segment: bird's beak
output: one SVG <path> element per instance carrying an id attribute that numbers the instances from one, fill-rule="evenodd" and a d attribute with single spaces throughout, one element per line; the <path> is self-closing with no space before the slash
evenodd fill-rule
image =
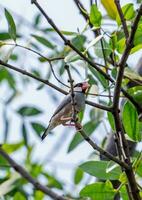
<path id="1" fill-rule="evenodd" d="M 87 82 L 84 82 L 82 88 L 83 91 L 86 91 L 90 86 L 91 85 Z"/>

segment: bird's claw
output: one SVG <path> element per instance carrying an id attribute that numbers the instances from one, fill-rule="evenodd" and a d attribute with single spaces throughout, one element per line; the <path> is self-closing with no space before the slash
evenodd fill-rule
<path id="1" fill-rule="evenodd" d="M 80 123 L 76 123 L 76 125 L 75 125 L 77 130 L 80 131 L 82 130 L 82 125 Z"/>

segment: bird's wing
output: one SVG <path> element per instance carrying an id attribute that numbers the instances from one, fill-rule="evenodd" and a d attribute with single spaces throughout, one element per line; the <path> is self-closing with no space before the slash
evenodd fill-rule
<path id="1" fill-rule="evenodd" d="M 64 108 L 67 104 L 71 103 L 71 97 L 69 93 L 68 95 L 66 95 L 62 101 L 56 109 L 52 117 L 52 118 Z"/>

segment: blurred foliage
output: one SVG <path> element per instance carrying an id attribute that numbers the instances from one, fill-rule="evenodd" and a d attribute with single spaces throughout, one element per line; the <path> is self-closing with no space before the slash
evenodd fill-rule
<path id="1" fill-rule="evenodd" d="M 57 106 L 58 97 L 56 91 L 50 87 L 50 92 L 47 92 L 45 85 L 32 79 L 0 66 L 0 97 L 2 122 L 1 133 L 1 142 L 5 151 L 18 157 L 18 162 L 24 166 L 32 176 L 44 182 L 48 187 L 53 188 L 74 199 L 76 198 L 98 200 L 112 200 L 117 193 L 120 193 L 123 200 L 127 200 L 128 196 L 127 191 L 125 186 L 127 181 L 119 166 L 112 162 L 108 161 L 100 161 L 94 152 L 87 158 L 90 160 L 85 159 L 73 169 L 72 182 L 68 184 L 57 172 L 60 163 L 54 166 L 52 172 L 46 167 L 51 165 L 53 157 L 48 156 L 49 162 L 46 163 L 33 157 L 36 147 L 36 141 L 40 141 L 40 137 L 46 127 L 43 122 L 45 110 L 41 103 L 37 104 L 29 104 L 28 99 L 19 102 L 20 97 L 32 86 L 50 97 L 53 102 Z M 1 15 L 1 20 L 8 22 L 7 30 L 0 29 L 0 58 L 4 61 L 12 64 L 31 73 L 37 77 L 47 80 L 61 88 L 66 89 L 57 79 L 66 84 L 68 79 L 64 66 L 69 63 L 73 79 L 80 81 L 88 79 L 91 86 L 89 93 L 93 94 L 92 96 L 88 94 L 87 98 L 103 105 L 111 105 L 114 88 L 114 84 L 109 83 L 101 74 L 89 65 L 76 53 L 68 46 L 64 46 L 52 27 L 43 27 L 42 20 L 43 16 L 38 13 L 34 16 L 33 20 L 25 25 L 27 21 L 23 18 L 19 17 L 7 9 Z M 97 62 L 100 68 L 115 80 L 117 75 L 117 68 L 115 63 L 119 61 L 123 53 L 126 46 L 126 41 L 121 21 L 115 5 L 114 0 L 101 0 L 101 6 L 105 8 L 105 13 L 94 3 L 88 11 L 88 15 L 92 28 L 87 25 L 81 30 L 77 31 L 60 30 L 63 35 L 81 52 L 93 62 Z M 18 176 L 4 159 L 0 155 L 0 166 L 1 170 L 0 177 L 0 197 L 6 200 L 12 199 L 17 200 L 26 200 L 30 199 L 41 200 L 46 198 L 42 192 L 34 190 L 22 177 Z M 80 113 L 79 118 L 87 135 L 95 138 L 99 145 L 103 147 L 106 135 L 110 131 L 115 132 L 115 125 L 113 116 L 110 112 L 106 113 L 93 107 L 87 107 L 87 112 Z M 142 123 L 139 119 L 139 112 L 130 102 L 125 100 L 121 113 L 124 128 L 128 138 L 133 141 L 140 142 L 142 139 Z M 125 71 L 123 81 L 123 86 L 139 105 L 142 105 L 142 77 L 133 70 L 127 64 Z M 128 3 L 122 6 L 122 10 L 129 31 L 137 11 L 136 8 L 142 0 L 138 0 L 133 3 Z M 67 153 L 72 153 L 80 148 L 81 145 L 85 145 L 84 139 L 77 131 L 68 142 Z M 131 55 L 142 50 L 142 20 L 141 18 L 136 33 L 133 47 L 131 51 Z M 141 183 L 142 180 L 142 158 L 137 155 L 134 159 L 134 170 Z M 114 189 L 111 180 L 119 180 L 121 185 L 118 189 Z M 101 34 L 95 38 L 89 33 L 98 30 Z M 135 87 L 128 88 L 128 84 L 132 81 L 136 83 Z M 15 128 L 19 127 L 18 136 L 16 136 L 17 132 Z M 72 193 L 72 185 L 76 191 Z M 47 107 L 50 107 L 50 102 L 47 102 Z M 54 137 L 48 135 L 49 140 Z M 13 109 L 13 104 L 18 107 Z M 98 178 L 95 182 L 93 177 Z M 54 148 L 59 151 L 58 146 Z M 24 17 L 24 12 L 20 14 Z M 53 113 L 47 113 L 51 116 Z M 64 140 L 61 145 L 64 146 Z M 85 15 L 86 11 L 82 10 Z M 109 21 L 110 25 L 107 25 Z"/>

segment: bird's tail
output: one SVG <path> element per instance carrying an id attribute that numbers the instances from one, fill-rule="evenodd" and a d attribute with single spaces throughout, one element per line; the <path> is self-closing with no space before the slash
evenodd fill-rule
<path id="1" fill-rule="evenodd" d="M 42 136 L 41 137 L 41 138 L 43 141 L 45 137 L 49 134 L 52 129 L 52 126 L 49 124 L 47 128 L 45 130 Z"/>

